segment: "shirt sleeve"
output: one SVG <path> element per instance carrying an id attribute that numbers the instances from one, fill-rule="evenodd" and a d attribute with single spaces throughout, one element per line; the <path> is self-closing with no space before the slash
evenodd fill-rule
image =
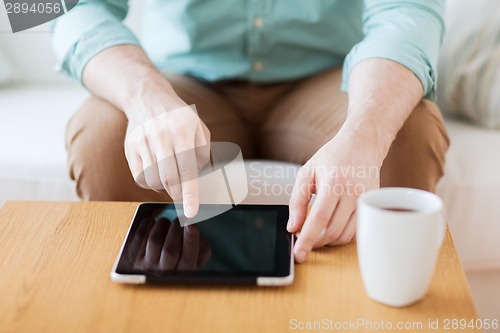
<path id="1" fill-rule="evenodd" d="M 347 91 L 349 75 L 355 65 L 368 58 L 383 58 L 392 60 L 403 65 L 412 71 L 419 79 L 423 87 L 425 98 L 435 99 L 436 87 L 438 54 L 444 32 L 444 20 L 445 0 L 365 0 L 365 6 L 363 14 L 363 29 L 365 37 L 361 42 L 354 46 L 345 59 L 342 84 L 342 90 Z"/>
<path id="2" fill-rule="evenodd" d="M 52 27 L 53 32 L 52 41 L 55 52 L 60 60 L 57 69 L 71 76 L 81 83 L 83 70 L 90 59 L 107 48 L 118 45 L 129 44 L 140 45 L 137 39 L 132 33 L 122 22 L 128 11 L 128 7 L 127 0 L 81 0 L 74 8 L 56 20 Z"/>

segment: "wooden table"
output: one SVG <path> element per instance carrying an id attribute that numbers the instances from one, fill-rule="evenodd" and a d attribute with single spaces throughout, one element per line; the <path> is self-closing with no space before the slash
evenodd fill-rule
<path id="1" fill-rule="evenodd" d="M 419 303 L 402 309 L 391 308 L 372 301 L 365 295 L 358 268 L 355 244 L 316 251 L 310 256 L 307 263 L 296 267 L 296 280 L 292 286 L 281 288 L 233 287 L 170 287 L 121 285 L 110 281 L 109 274 L 136 207 L 138 203 L 71 203 L 7 202 L 0 212 L 0 332 L 278 332 L 301 331 L 301 325 L 324 325 L 319 331 L 365 332 L 369 326 L 392 324 L 395 329 L 399 322 L 414 325 L 422 324 L 422 328 L 393 330 L 403 332 L 427 332 L 429 322 L 439 321 L 439 331 L 444 332 L 445 319 L 472 319 L 477 318 L 466 279 L 451 237 L 447 235 L 430 289 L 425 299 Z M 473 330 L 450 330 L 446 332 L 464 332 Z M 348 327 L 351 322 L 361 325 Z"/>

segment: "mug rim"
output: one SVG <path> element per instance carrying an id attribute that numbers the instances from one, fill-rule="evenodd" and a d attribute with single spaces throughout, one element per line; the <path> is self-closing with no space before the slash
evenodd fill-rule
<path id="1" fill-rule="evenodd" d="M 383 188 L 373 189 L 366 192 L 361 195 L 358 200 L 359 207 L 362 204 L 367 207 L 371 209 L 389 214 L 400 214 L 409 216 L 410 215 L 429 215 L 437 213 L 441 211 L 444 207 L 443 201 L 439 196 L 434 193 L 427 191 L 419 189 L 402 187 L 385 187 Z M 390 211 L 385 208 L 379 207 L 367 201 L 368 200 L 382 193 L 391 193 L 389 192 L 411 194 L 422 196 L 425 196 L 427 199 L 432 200 L 437 203 L 437 206 L 425 211 L 416 211 L 412 212 L 404 211 Z"/>

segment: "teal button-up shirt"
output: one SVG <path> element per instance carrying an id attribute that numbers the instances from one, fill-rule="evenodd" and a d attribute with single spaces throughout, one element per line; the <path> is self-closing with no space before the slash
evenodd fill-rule
<path id="1" fill-rule="evenodd" d="M 302 78 L 335 66 L 344 65 L 343 89 L 346 90 L 349 73 L 356 64 L 367 58 L 385 58 L 398 62 L 410 69 L 421 80 L 426 98 L 434 98 L 436 83 L 436 67 L 438 52 L 444 29 L 443 16 L 445 4 L 442 0 L 150 0 L 144 3 L 142 30 L 140 43 L 156 66 L 162 70 L 188 74 L 204 80 L 212 81 L 230 78 L 238 78 L 256 82 L 277 82 Z M 121 44 L 139 44 L 139 40 L 121 23 L 128 11 L 127 0 L 82 0 L 75 8 L 57 20 L 54 27 L 53 41 L 56 52 L 62 59 L 61 69 L 81 81 L 83 69 L 89 60 L 104 49 Z"/>

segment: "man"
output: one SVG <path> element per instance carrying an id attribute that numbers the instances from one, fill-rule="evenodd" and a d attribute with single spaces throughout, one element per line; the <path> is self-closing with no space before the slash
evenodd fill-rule
<path id="1" fill-rule="evenodd" d="M 305 163 L 298 176 L 290 202 L 289 230 L 298 234 L 294 258 L 303 263 L 313 247 L 348 243 L 355 234 L 356 199 L 360 192 L 380 186 L 407 186 L 433 191 L 442 174 L 448 139 L 438 108 L 432 101 L 435 95 L 437 54 L 443 33 L 444 0 L 261 0 L 247 1 L 225 0 L 151 0 L 145 8 L 142 45 L 121 22 L 127 12 L 127 0 L 86 0 L 55 22 L 54 47 L 62 59 L 62 69 L 83 83 L 93 95 L 72 118 L 68 127 L 67 140 L 71 177 L 76 180 L 78 193 L 83 200 L 166 201 L 166 194 L 140 188 L 134 182 L 150 188 L 159 181 L 172 197 L 181 197 L 187 217 L 196 215 L 198 208 L 197 184 L 194 178 L 199 162 L 206 162 L 208 152 L 194 153 L 182 159 L 179 154 L 212 141 L 230 141 L 239 144 L 245 158 L 263 158 Z M 308 217 L 307 205 L 313 192 L 318 196 Z M 373 170 L 377 173 L 341 172 L 337 170 Z M 177 157 L 173 165 L 160 164 L 170 156 Z M 152 176 L 141 176 L 146 168 L 155 171 Z M 199 118 L 186 105 L 196 105 Z"/>

